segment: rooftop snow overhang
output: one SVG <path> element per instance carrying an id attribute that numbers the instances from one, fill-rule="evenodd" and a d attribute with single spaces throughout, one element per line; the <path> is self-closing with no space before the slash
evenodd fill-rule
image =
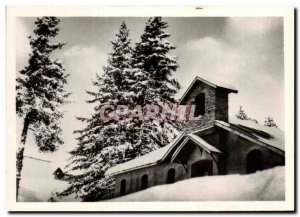
<path id="1" fill-rule="evenodd" d="M 282 156 L 284 156 L 285 152 L 285 151 L 277 147 L 275 147 L 271 145 L 254 138 L 238 130 L 233 128 L 230 123 L 227 123 L 223 121 L 215 120 L 215 124 L 216 126 L 226 130 L 247 140 L 259 145 L 263 147 L 265 147 Z"/>
<path id="2" fill-rule="evenodd" d="M 126 162 L 115 166 L 110 168 L 105 172 L 105 176 L 113 176 L 124 173 L 143 168 L 152 166 L 157 164 L 163 161 L 170 153 L 173 149 L 178 143 L 180 141 L 186 136 L 186 132 L 184 131 L 179 135 L 168 145 L 164 147 L 149 153 L 142 156 Z"/>
<path id="3" fill-rule="evenodd" d="M 212 81 L 208 81 L 212 79 L 206 79 L 196 76 L 192 83 L 190 85 L 182 96 L 179 101 L 179 104 L 183 103 L 182 102 L 188 94 L 189 92 L 193 87 L 197 81 L 200 81 L 208 85 L 214 87 L 212 88 L 217 88 L 225 90 L 229 93 L 238 93 L 238 91 L 234 86 L 226 84 L 220 82 Z"/>

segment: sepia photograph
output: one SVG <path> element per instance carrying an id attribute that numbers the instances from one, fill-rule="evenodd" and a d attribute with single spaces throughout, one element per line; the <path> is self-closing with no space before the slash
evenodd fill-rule
<path id="1" fill-rule="evenodd" d="M 8 159 L 7 170 L 8 208 L 12 211 L 77 211 L 84 207 L 89 211 L 265 211 L 290 211 L 294 209 L 294 66 L 293 58 L 294 14 L 293 8 L 254 9 L 193 7 L 185 8 L 95 8 L 48 7 L 38 8 L 9 7 L 7 18 L 9 45 L 7 51 L 8 72 L 7 89 L 9 142 L 6 153 L 16 157 Z"/>

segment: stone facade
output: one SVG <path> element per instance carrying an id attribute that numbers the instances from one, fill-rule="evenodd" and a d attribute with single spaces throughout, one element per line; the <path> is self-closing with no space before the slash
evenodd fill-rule
<path id="1" fill-rule="evenodd" d="M 195 99 L 198 94 L 204 93 L 205 97 L 205 113 L 199 120 L 193 121 L 188 121 L 185 126 L 187 130 L 191 130 L 192 131 L 198 129 L 209 127 L 214 125 L 214 121 L 216 120 L 228 121 L 228 94 L 229 94 L 228 90 L 221 88 L 216 88 L 209 85 L 205 83 L 200 81 L 196 81 L 192 88 L 189 92 L 184 98 L 181 102 L 182 105 L 195 105 Z"/>

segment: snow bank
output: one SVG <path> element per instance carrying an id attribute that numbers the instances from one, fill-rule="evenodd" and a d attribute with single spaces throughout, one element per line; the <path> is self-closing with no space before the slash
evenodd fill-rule
<path id="1" fill-rule="evenodd" d="M 25 157 L 23 163 L 22 178 L 20 184 L 19 202 L 47 202 L 54 192 L 61 191 L 68 187 L 68 183 L 64 181 L 56 180 L 53 175 L 54 169 L 52 162 L 43 161 L 32 158 Z M 75 201 L 74 195 L 69 197 L 63 198 L 63 201 Z"/>
<path id="2" fill-rule="evenodd" d="M 277 167 L 275 168 L 259 172 L 249 175 L 237 175 L 213 176 L 189 179 L 172 184 L 153 187 L 146 190 L 135 193 L 122 197 L 114 199 L 110 201 L 265 201 L 263 200 L 272 201 L 285 200 L 285 167 Z"/>

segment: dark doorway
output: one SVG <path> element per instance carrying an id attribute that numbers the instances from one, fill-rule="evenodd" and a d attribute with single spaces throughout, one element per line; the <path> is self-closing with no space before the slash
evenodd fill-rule
<path id="1" fill-rule="evenodd" d="M 141 190 L 147 189 L 148 185 L 148 175 L 144 174 L 142 177 L 141 182 Z"/>
<path id="2" fill-rule="evenodd" d="M 263 170 L 262 155 L 261 151 L 260 151 L 256 149 L 251 151 L 247 154 L 247 174 L 254 173 L 259 170 Z"/>
<path id="3" fill-rule="evenodd" d="M 169 169 L 167 175 L 167 179 L 166 183 L 169 184 L 176 182 L 175 181 L 175 172 L 176 172 L 174 168 L 170 168 L 172 169 Z"/>
<path id="4" fill-rule="evenodd" d="M 196 162 L 191 165 L 191 177 L 198 177 L 212 175 L 212 161 L 210 160 L 201 160 Z"/>
<path id="5" fill-rule="evenodd" d="M 120 196 L 124 196 L 126 192 L 126 179 L 122 179 L 120 189 Z"/>
<path id="6" fill-rule="evenodd" d="M 200 115 L 204 115 L 205 113 L 205 93 L 202 93 L 198 94 L 195 98 L 195 111 L 194 116 L 196 117 Z"/>

